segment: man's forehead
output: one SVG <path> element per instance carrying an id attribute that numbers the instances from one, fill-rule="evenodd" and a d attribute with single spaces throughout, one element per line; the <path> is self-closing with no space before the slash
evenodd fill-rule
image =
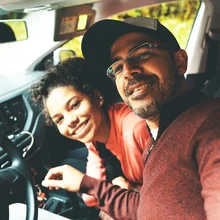
<path id="1" fill-rule="evenodd" d="M 131 32 L 121 36 L 117 39 L 115 41 L 112 45 L 111 48 L 111 52 L 110 50 L 111 57 L 114 56 L 116 55 L 114 54 L 119 54 L 124 51 L 126 51 L 128 52 L 140 44 L 147 42 L 151 43 L 155 43 L 155 42 L 154 38 L 150 35 L 148 35 L 144 33 L 135 32 Z"/>

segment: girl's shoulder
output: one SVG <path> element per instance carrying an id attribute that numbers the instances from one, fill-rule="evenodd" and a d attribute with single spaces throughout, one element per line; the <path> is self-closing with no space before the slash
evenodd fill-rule
<path id="1" fill-rule="evenodd" d="M 124 103 L 123 103 L 119 102 L 121 103 L 116 103 L 110 106 L 108 110 L 110 121 L 113 121 L 121 126 L 122 129 L 128 127 L 145 127 L 146 129 L 146 124 L 145 120 L 141 118 L 134 114 L 134 112 Z"/>
<path id="2" fill-rule="evenodd" d="M 119 103 L 115 103 L 109 106 L 108 107 L 108 111 L 109 115 L 120 116 L 124 116 L 132 112 L 132 111 L 126 104 L 122 102 L 117 102 Z"/>

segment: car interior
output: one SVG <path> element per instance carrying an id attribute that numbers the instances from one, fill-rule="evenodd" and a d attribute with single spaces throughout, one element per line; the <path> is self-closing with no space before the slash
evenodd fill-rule
<path id="1" fill-rule="evenodd" d="M 83 57 L 81 50 L 81 43 L 83 35 L 92 24 L 100 20 L 109 18 L 117 20 L 122 20 L 129 17 L 143 16 L 157 18 L 174 34 L 183 49 L 187 50 L 188 58 L 188 68 L 185 75 L 189 87 L 201 89 L 207 96 L 220 97 L 220 25 L 219 21 L 220 13 L 220 0 L 141 0 L 137 1 L 129 0 L 46 0 L 42 1 L 32 0 L 0 0 L 0 7 L 0 93 L 0 214 L 2 220 L 9 219 L 8 212 L 8 205 L 15 203 L 23 203 L 27 205 L 26 220 L 37 219 L 37 208 L 45 209 L 52 213 L 72 219 L 95 219 L 96 210 L 85 206 L 79 194 L 69 193 L 63 190 L 50 191 L 40 185 L 50 167 L 65 164 L 71 165 L 84 172 L 87 158 L 87 150 L 83 143 L 71 140 L 62 136 L 55 127 L 47 125 L 40 106 L 31 100 L 30 87 L 48 72 L 45 70 L 69 58 L 76 57 Z"/>

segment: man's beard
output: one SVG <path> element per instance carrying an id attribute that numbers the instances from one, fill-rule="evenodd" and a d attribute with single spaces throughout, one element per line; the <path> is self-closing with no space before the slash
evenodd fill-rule
<path id="1" fill-rule="evenodd" d="M 152 100 L 150 103 L 141 106 L 137 108 L 132 108 L 130 102 L 127 102 L 127 104 L 132 110 L 136 115 L 146 120 L 150 120 L 155 118 L 159 116 L 162 108 L 163 108 L 164 104 L 170 100 L 171 100 L 176 97 L 180 88 L 180 79 L 177 72 L 176 72 L 168 78 L 165 83 L 161 84 L 159 84 L 159 80 L 157 80 L 157 89 L 156 87 L 157 92 L 156 96 Z M 141 76 L 139 79 L 135 79 L 135 82 L 139 81 L 143 81 L 145 77 Z M 139 101 L 140 100 L 142 99 L 144 103 L 144 97 L 139 97 Z"/>
<path id="2" fill-rule="evenodd" d="M 135 114 L 141 118 L 146 119 L 144 120 L 149 120 L 154 118 L 158 116 L 160 112 L 160 106 L 153 100 L 150 104 L 143 106 L 139 108 L 135 108 L 133 109 L 129 104 L 129 106 Z"/>

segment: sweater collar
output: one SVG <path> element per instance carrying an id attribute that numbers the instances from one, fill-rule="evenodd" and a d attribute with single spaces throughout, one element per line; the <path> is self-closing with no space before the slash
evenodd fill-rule
<path id="1" fill-rule="evenodd" d="M 168 102 L 165 104 L 164 105 L 161 111 L 160 118 L 159 127 L 159 131 L 157 137 L 157 141 L 162 134 L 169 125 L 182 113 L 187 109 L 199 102 L 205 99 L 205 94 L 200 91 L 196 90 L 192 90 L 190 91 L 185 93 Z"/>

